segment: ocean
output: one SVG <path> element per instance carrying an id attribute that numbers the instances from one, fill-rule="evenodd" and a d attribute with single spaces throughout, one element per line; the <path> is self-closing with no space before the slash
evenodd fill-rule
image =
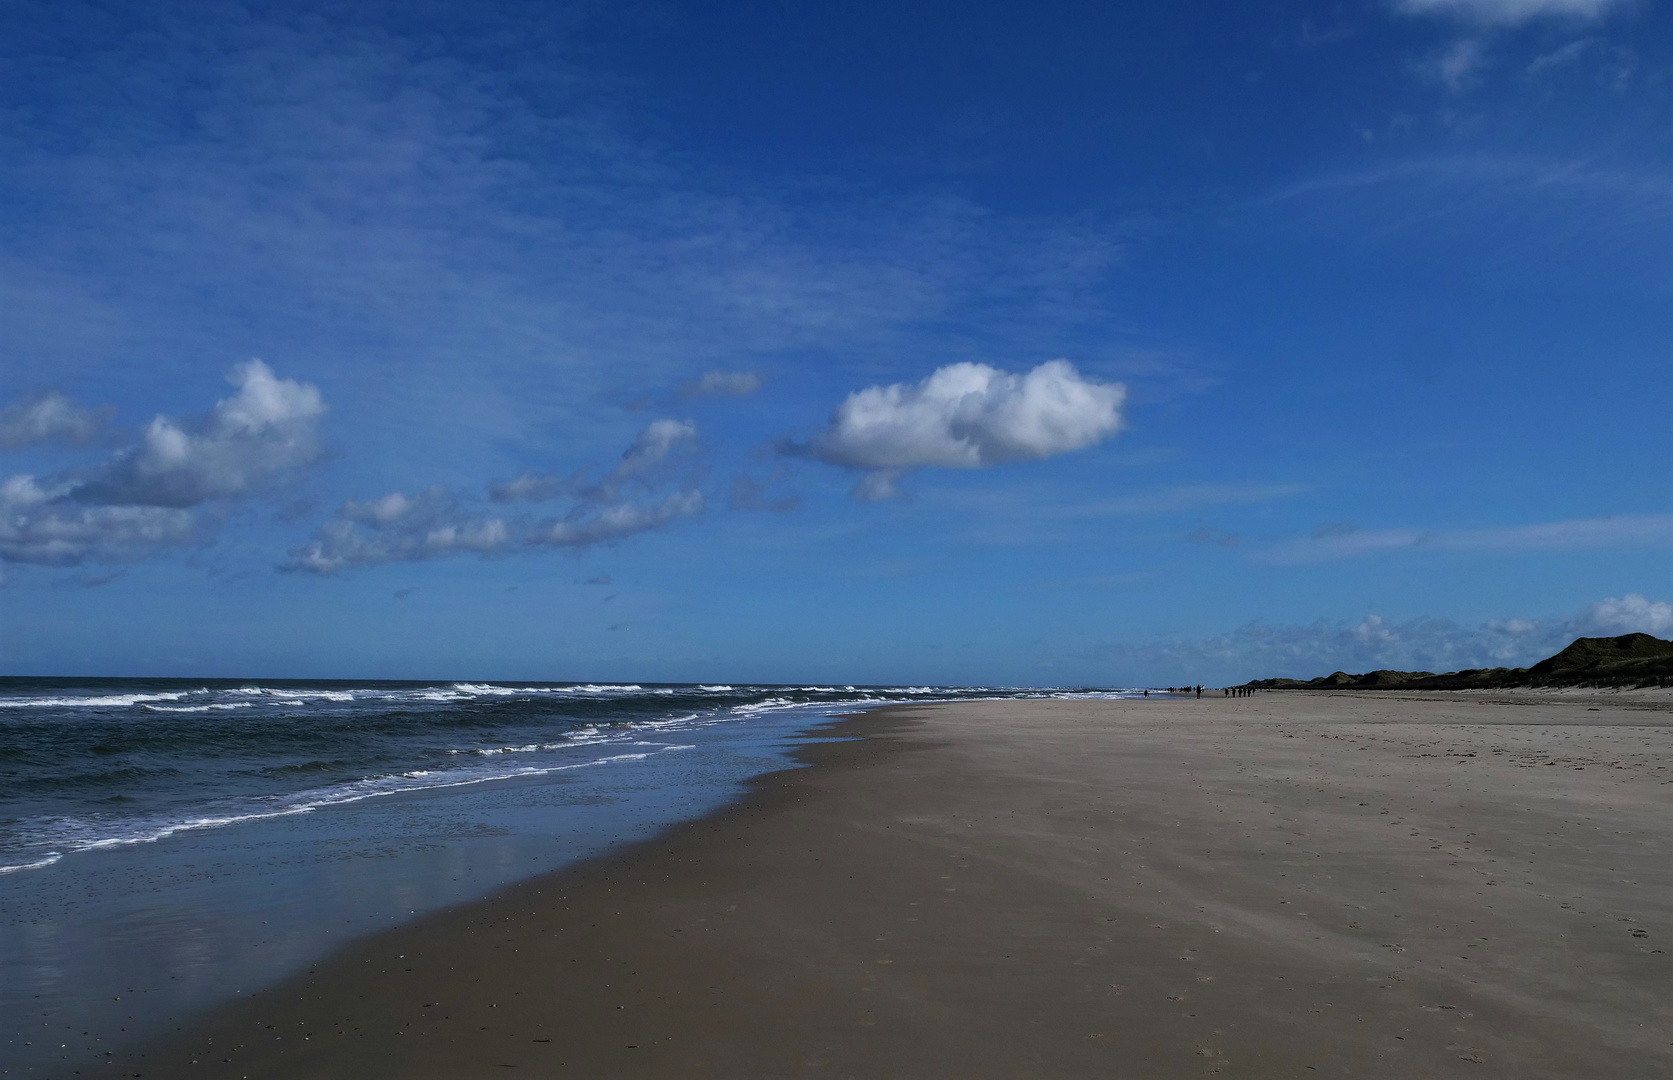
<path id="1" fill-rule="evenodd" d="M 1129 691 L 1081 688 L 806 686 L 154 679 L 38 679 L 0 677 L 0 1066 L 11 1076 L 57 1076 L 92 1063 L 114 1044 L 152 1034 L 234 995 L 252 993 L 315 960 L 343 941 L 606 851 L 722 806 L 754 776 L 787 766 L 795 742 L 832 715 L 890 702 L 1038 696 L 1128 696 Z"/>

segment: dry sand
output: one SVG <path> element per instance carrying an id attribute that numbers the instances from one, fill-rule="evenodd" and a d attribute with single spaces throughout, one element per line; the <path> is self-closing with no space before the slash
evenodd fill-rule
<path id="1" fill-rule="evenodd" d="M 194 1029 L 97 1070 L 100 1075 L 281 1078 L 672 1077 L 1673 1077 L 1673 888 L 1673 695 L 1265 694 L 1247 699 L 986 702 L 882 709 L 834 729 L 864 740 L 805 747 L 812 768 L 764 777 L 741 805 L 607 860 L 562 872 L 348 947 L 305 975 L 215 1014 Z"/>

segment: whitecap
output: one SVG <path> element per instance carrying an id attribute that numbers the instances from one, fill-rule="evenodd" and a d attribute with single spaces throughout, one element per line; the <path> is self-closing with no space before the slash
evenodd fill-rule
<path id="1" fill-rule="evenodd" d="M 188 692 L 154 694 L 132 694 L 38 698 L 20 698 L 0 699 L 0 707 L 14 708 L 37 707 L 122 707 L 159 701 L 175 701 L 187 696 Z"/>
<path id="2" fill-rule="evenodd" d="M 249 708 L 255 707 L 253 702 L 236 702 L 234 703 L 215 703 L 192 706 L 166 706 L 145 704 L 141 706 L 149 711 L 175 713 L 200 713 L 214 711 Z"/>
<path id="3" fill-rule="evenodd" d="M 294 689 L 290 688 L 282 689 L 269 688 L 256 686 L 225 691 L 229 694 L 283 699 L 277 703 L 284 704 L 299 704 L 308 700 L 321 700 L 337 702 L 351 702 L 357 700 L 355 691 L 316 690 Z M 370 693 L 370 691 L 360 691 L 360 693 Z"/>

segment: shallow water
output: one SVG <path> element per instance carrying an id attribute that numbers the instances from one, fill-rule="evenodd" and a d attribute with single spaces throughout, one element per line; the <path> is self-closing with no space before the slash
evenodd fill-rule
<path id="1" fill-rule="evenodd" d="M 800 708 L 966 691 L 805 687 L 657 686 L 577 684 L 211 682 L 168 680 L 109 682 L 0 679 L 0 875 L 42 868 L 70 854 L 153 841 L 176 833 L 307 812 L 326 806 L 421 790 L 536 775 L 666 752 L 692 730 Z"/>
<path id="2" fill-rule="evenodd" d="M 833 714 L 887 701 L 1038 695 L 1051 692 L 997 688 L 910 688 L 125 681 L 97 682 L 0 679 L 0 905 L 0 1065 L 16 1076 L 48 1075 L 96 1058 L 119 1041 L 165 1030 L 193 1012 L 296 972 L 344 941 L 631 841 L 716 808 L 756 775 L 786 766 L 794 738 Z"/>

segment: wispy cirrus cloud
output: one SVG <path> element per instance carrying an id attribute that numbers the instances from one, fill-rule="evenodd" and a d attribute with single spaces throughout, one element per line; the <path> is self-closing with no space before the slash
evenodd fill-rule
<path id="1" fill-rule="evenodd" d="M 1232 547 L 1238 546 L 1241 542 L 1241 537 L 1236 533 L 1210 526 L 1202 526 L 1186 534 L 1183 539 L 1188 543 L 1207 546 Z"/>
<path id="2" fill-rule="evenodd" d="M 1166 518 L 1215 509 L 1257 505 L 1300 496 L 1314 489 L 1310 484 L 1258 481 L 1209 484 L 1183 484 L 1149 489 L 1107 498 L 1083 498 L 1082 493 L 1035 487 L 993 491 L 936 492 L 934 499 L 937 505 L 970 513 L 976 520 L 971 536 L 981 542 L 1011 545 L 1060 539 L 1073 533 L 1078 525 L 1122 518 Z M 1186 542 L 1225 547 L 1239 546 L 1245 539 L 1200 519 L 1181 522 Z"/>
<path id="3" fill-rule="evenodd" d="M 786 513 L 799 509 L 801 505 L 801 497 L 794 495 L 769 496 L 769 491 L 782 477 L 782 470 L 776 470 L 764 480 L 759 480 L 748 474 L 741 474 L 735 477 L 727 504 L 734 510 L 761 511 L 776 513 Z"/>
<path id="4" fill-rule="evenodd" d="M 716 396 L 741 397 L 753 394 L 759 390 L 764 383 L 763 377 L 754 372 L 743 371 L 711 370 L 696 379 L 681 385 L 679 393 L 681 398 L 688 399 Z"/>
<path id="5" fill-rule="evenodd" d="M 283 6 L 220 20 L 197 5 L 167 1 L 124 9 L 92 48 L 74 5 L 32 12 L 0 87 L 32 105 L 9 129 L 5 193 L 43 210 L 11 223 L 0 306 L 30 315 L 8 322 L 17 349 L 81 370 L 98 369 L 109 350 L 64 331 L 98 324 L 176 348 L 155 364 L 177 373 L 200 339 L 232 333 L 329 352 L 352 340 L 357 371 L 400 371 L 418 362 L 450 375 L 401 387 L 410 418 L 434 427 L 438 457 L 478 453 L 462 417 L 491 412 L 481 426 L 533 440 L 559 408 L 585 423 L 583 403 L 688 379 L 685 395 L 747 395 L 760 385 L 749 358 L 790 349 L 839 349 L 873 363 L 878 349 L 979 319 L 982 339 L 1028 339 L 1101 310 L 1097 286 L 1115 261 L 1126 226 L 998 216 L 958 195 L 882 195 L 873 185 L 740 174 L 647 139 L 641 101 L 573 62 L 585 14 L 560 5 L 519 5 L 517 43 L 479 11 L 442 17 L 447 30 L 413 31 L 380 9 L 351 12 L 303 29 Z M 555 364 L 564 371 L 564 394 L 519 395 L 504 386 Z M 353 381 L 344 380 L 338 408 L 355 408 Z M 420 27 L 442 9 L 412 15 Z M 344 428 L 351 446 L 364 428 Z"/>
<path id="6" fill-rule="evenodd" d="M 1135 516 L 1163 515 L 1219 506 L 1249 505 L 1298 496 L 1312 489 L 1309 485 L 1293 483 L 1223 483 L 1181 485 L 1107 499 L 1063 505 L 1057 514 L 1066 517 Z"/>
<path id="7" fill-rule="evenodd" d="M 1640 514 L 1479 529 L 1434 529 L 1400 528 L 1361 531 L 1350 526 L 1330 526 L 1311 537 L 1291 541 L 1259 552 L 1256 557 L 1262 561 L 1281 564 L 1314 563 L 1413 551 L 1490 552 L 1583 550 L 1616 547 L 1673 547 L 1673 514 Z"/>
<path id="8" fill-rule="evenodd" d="M 1524 73 L 1533 78 L 1578 63 L 1584 55 L 1599 46 L 1598 39 L 1588 37 L 1569 42 L 1555 49 L 1537 56 L 1528 63 Z"/>
<path id="9" fill-rule="evenodd" d="M 1595 20 L 1624 5 L 1626 0 L 1394 0 L 1393 9 L 1403 14 L 1417 16 L 1437 16 L 1490 26 L 1514 26 L 1541 19 Z"/>
<path id="10" fill-rule="evenodd" d="M 1624 159 L 1562 159 L 1536 155 L 1486 153 L 1421 157 L 1378 168 L 1321 175 L 1274 191 L 1261 205 L 1286 225 L 1378 252 L 1428 248 L 1440 236 L 1453 246 L 1453 255 L 1484 271 L 1507 272 L 1546 282 L 1576 282 L 1605 273 L 1622 286 L 1659 288 L 1666 277 L 1667 252 L 1673 240 L 1673 188 L 1664 172 Z"/>
<path id="11" fill-rule="evenodd" d="M 1417 73 L 1427 80 L 1438 83 L 1455 92 L 1462 90 L 1472 82 L 1486 61 L 1486 46 L 1479 38 L 1462 38 L 1442 46 L 1414 65 Z"/>
<path id="12" fill-rule="evenodd" d="M 1465 35 L 1446 42 L 1410 65 L 1417 77 L 1457 93 L 1476 84 L 1488 61 L 1488 45 L 1498 32 L 1539 20 L 1561 20 L 1575 23 L 1595 21 L 1623 4 L 1623 0 L 1394 0 L 1395 11 L 1410 16 L 1440 17 L 1469 27 Z"/>

